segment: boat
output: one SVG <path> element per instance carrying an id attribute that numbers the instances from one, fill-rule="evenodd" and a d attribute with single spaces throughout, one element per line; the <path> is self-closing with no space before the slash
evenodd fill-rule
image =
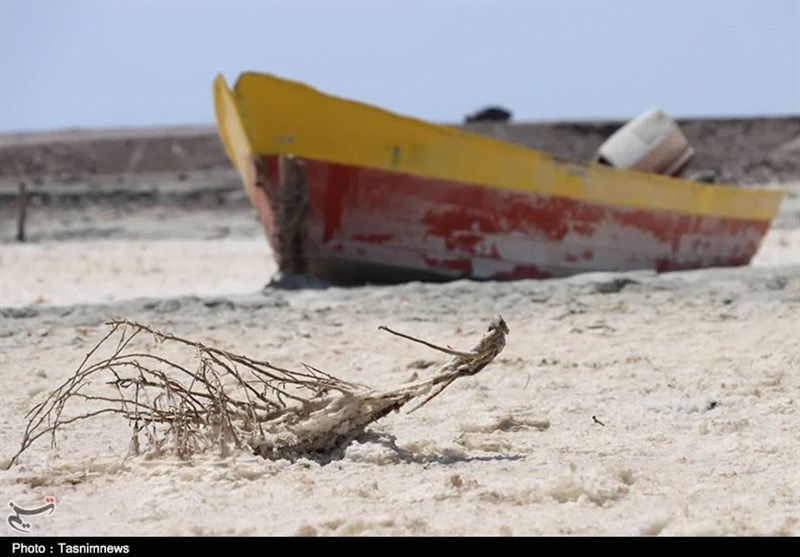
<path id="1" fill-rule="evenodd" d="M 785 192 L 775 188 L 696 183 L 687 180 L 601 164 L 564 161 L 529 148 L 400 115 L 370 105 L 325 94 L 306 85 L 267 74 L 244 72 L 231 89 L 220 74 L 213 82 L 215 117 L 220 139 L 263 226 L 282 274 L 308 274 L 336 284 L 460 279 L 501 280 L 560 277 L 586 272 L 650 269 L 659 272 L 748 264 L 758 249 Z"/>

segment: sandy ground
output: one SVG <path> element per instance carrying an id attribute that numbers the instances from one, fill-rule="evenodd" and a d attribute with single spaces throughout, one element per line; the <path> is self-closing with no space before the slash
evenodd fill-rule
<path id="1" fill-rule="evenodd" d="M 751 267 L 668 274 L 585 275 L 564 280 L 434 284 L 300 290 L 262 289 L 274 267 L 257 224 L 248 210 L 169 212 L 152 208 L 121 217 L 120 209 L 57 211 L 32 216 L 30 244 L 10 243 L 8 218 L 0 226 L 0 459 L 5 463 L 18 447 L 27 410 L 71 373 L 104 332 L 107 318 L 124 317 L 292 368 L 303 360 L 345 379 L 380 387 L 401 385 L 424 364 L 444 361 L 439 354 L 377 331 L 381 323 L 453 347 L 471 347 L 494 314 L 502 314 L 511 329 L 507 347 L 494 364 L 476 377 L 463 379 L 418 413 L 390 415 L 372 427 L 384 440 L 352 444 L 341 459 L 325 465 L 310 460 L 269 462 L 247 454 L 200 456 L 189 462 L 128 456 L 129 425 L 114 418 L 98 418 L 66 430 L 54 452 L 41 441 L 10 470 L 0 472 L 0 499 L 31 508 L 50 495 L 58 500 L 55 514 L 31 518 L 33 533 L 43 535 L 655 535 L 800 535 L 800 215 L 790 203 Z M 1 535 L 14 535 L 3 520 Z"/>

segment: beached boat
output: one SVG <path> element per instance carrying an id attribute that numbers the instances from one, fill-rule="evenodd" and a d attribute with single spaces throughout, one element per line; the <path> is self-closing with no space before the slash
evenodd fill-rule
<path id="1" fill-rule="evenodd" d="M 505 279 L 560 277 L 582 272 L 648 269 L 663 271 L 749 264 L 779 207 L 784 192 L 775 189 L 702 184 L 670 177 L 589 164 L 562 161 L 532 149 L 390 113 L 379 108 L 323 94 L 303 84 L 264 74 L 244 73 L 231 90 L 220 75 L 213 86 L 218 131 L 229 158 L 238 171 L 270 241 L 282 272 L 307 273 L 338 283 L 464 278 Z"/>

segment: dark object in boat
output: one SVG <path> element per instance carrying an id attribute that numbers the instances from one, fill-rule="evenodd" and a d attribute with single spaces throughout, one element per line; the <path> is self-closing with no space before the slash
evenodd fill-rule
<path id="1" fill-rule="evenodd" d="M 497 122 L 508 122 L 512 116 L 511 112 L 501 107 L 495 106 L 489 106 L 465 117 L 465 122 L 469 123 L 472 122 L 490 121 Z"/>

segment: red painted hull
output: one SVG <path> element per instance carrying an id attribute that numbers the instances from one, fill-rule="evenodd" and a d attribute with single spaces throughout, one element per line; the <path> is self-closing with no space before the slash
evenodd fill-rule
<path id="1" fill-rule="evenodd" d="M 280 212 L 275 205 L 279 180 L 277 156 L 263 156 L 259 162 L 260 174 L 253 201 L 282 268 L 287 257 L 295 259 L 292 267 L 338 283 L 468 278 L 485 279 L 512 279 L 557 277 L 592 271 L 623 271 L 641 269 L 663 271 L 747 264 L 757 250 L 770 222 L 649 210 L 601 204 L 548 195 L 532 194 L 311 160 L 303 160 L 307 200 L 300 223 L 302 241 L 288 249 L 282 242 Z"/>

